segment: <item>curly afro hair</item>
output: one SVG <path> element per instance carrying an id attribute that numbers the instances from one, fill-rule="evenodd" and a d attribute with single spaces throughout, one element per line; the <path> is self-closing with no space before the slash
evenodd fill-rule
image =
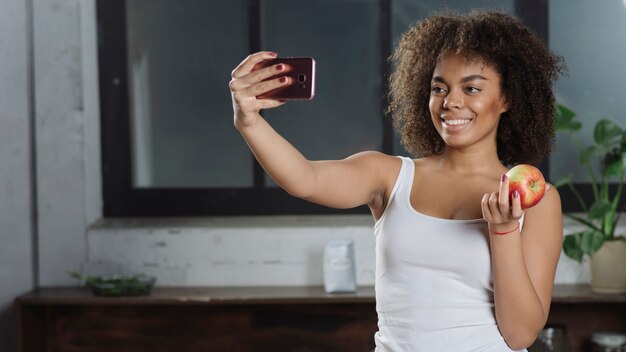
<path id="1" fill-rule="evenodd" d="M 389 104 L 388 111 L 392 117 L 394 127 L 400 135 L 402 144 L 409 153 L 416 157 L 428 156 L 442 152 L 445 144 L 432 123 L 428 104 L 430 96 L 432 74 L 437 63 L 445 55 L 453 53 L 465 55 L 469 59 L 478 57 L 498 72 L 501 78 L 501 91 L 507 98 L 510 109 L 501 116 L 497 132 L 497 155 L 505 166 L 523 163 L 536 164 L 549 154 L 555 139 L 555 121 L 553 115 L 555 107 L 555 99 L 552 89 L 552 83 L 565 68 L 563 58 L 550 52 L 540 39 L 523 26 L 519 20 L 503 12 L 475 10 L 465 15 L 448 11 L 437 14 L 417 23 L 403 35 L 391 58 L 392 70 L 389 80 Z"/>

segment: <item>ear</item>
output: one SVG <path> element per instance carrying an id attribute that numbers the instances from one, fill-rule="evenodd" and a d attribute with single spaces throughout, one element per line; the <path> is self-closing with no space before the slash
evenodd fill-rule
<path id="1" fill-rule="evenodd" d="M 508 111 L 509 109 L 509 103 L 507 97 L 504 95 L 502 95 L 501 98 L 501 112 L 499 113 L 504 113 Z"/>

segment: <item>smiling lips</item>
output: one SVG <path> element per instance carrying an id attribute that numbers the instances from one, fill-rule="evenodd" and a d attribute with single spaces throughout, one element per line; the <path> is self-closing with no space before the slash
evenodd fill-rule
<path id="1" fill-rule="evenodd" d="M 465 118 L 449 117 L 443 117 L 442 115 L 441 120 L 447 125 L 454 126 L 467 124 L 473 119 L 469 118 Z"/>

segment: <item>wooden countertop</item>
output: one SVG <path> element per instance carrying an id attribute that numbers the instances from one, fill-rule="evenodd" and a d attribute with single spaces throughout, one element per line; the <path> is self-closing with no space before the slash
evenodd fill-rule
<path id="1" fill-rule="evenodd" d="M 78 287 L 39 288 L 16 298 L 16 302 L 20 304 L 33 305 L 195 305 L 212 305 L 281 304 L 326 304 L 375 303 L 375 294 L 373 286 L 359 286 L 356 293 L 327 294 L 321 286 L 312 287 L 155 287 L 149 296 L 129 297 L 98 297 L 93 295 L 89 289 Z M 593 293 L 589 285 L 581 284 L 574 285 L 555 285 L 553 293 L 553 303 L 626 303 L 626 295 L 602 295 Z"/>
<path id="2" fill-rule="evenodd" d="M 564 284 L 562 285 L 555 285 L 553 292 L 553 302 L 558 303 L 626 303 L 626 294 L 598 294 L 592 292 L 590 285 L 586 284 Z"/>
<path id="3" fill-rule="evenodd" d="M 356 293 L 347 293 L 327 294 L 321 286 L 311 287 L 155 287 L 149 296 L 127 297 L 102 297 L 94 296 L 88 288 L 76 287 L 40 288 L 18 297 L 17 302 L 25 304 L 50 305 L 55 304 L 80 305 L 97 305 L 110 304 L 114 305 L 135 304 L 161 305 L 194 304 L 291 304 L 336 303 L 375 303 L 373 286 L 363 286 L 358 288 Z"/>

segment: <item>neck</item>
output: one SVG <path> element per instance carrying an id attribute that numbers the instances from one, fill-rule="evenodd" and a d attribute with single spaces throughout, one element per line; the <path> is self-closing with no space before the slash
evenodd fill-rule
<path id="1" fill-rule="evenodd" d="M 457 173 L 483 173 L 500 172 L 506 168 L 500 161 L 497 155 L 497 150 L 495 145 L 489 146 L 483 146 L 477 145 L 471 148 L 465 148 L 459 149 L 446 146 L 441 154 L 437 155 L 438 161 L 438 165 L 443 169 Z"/>

